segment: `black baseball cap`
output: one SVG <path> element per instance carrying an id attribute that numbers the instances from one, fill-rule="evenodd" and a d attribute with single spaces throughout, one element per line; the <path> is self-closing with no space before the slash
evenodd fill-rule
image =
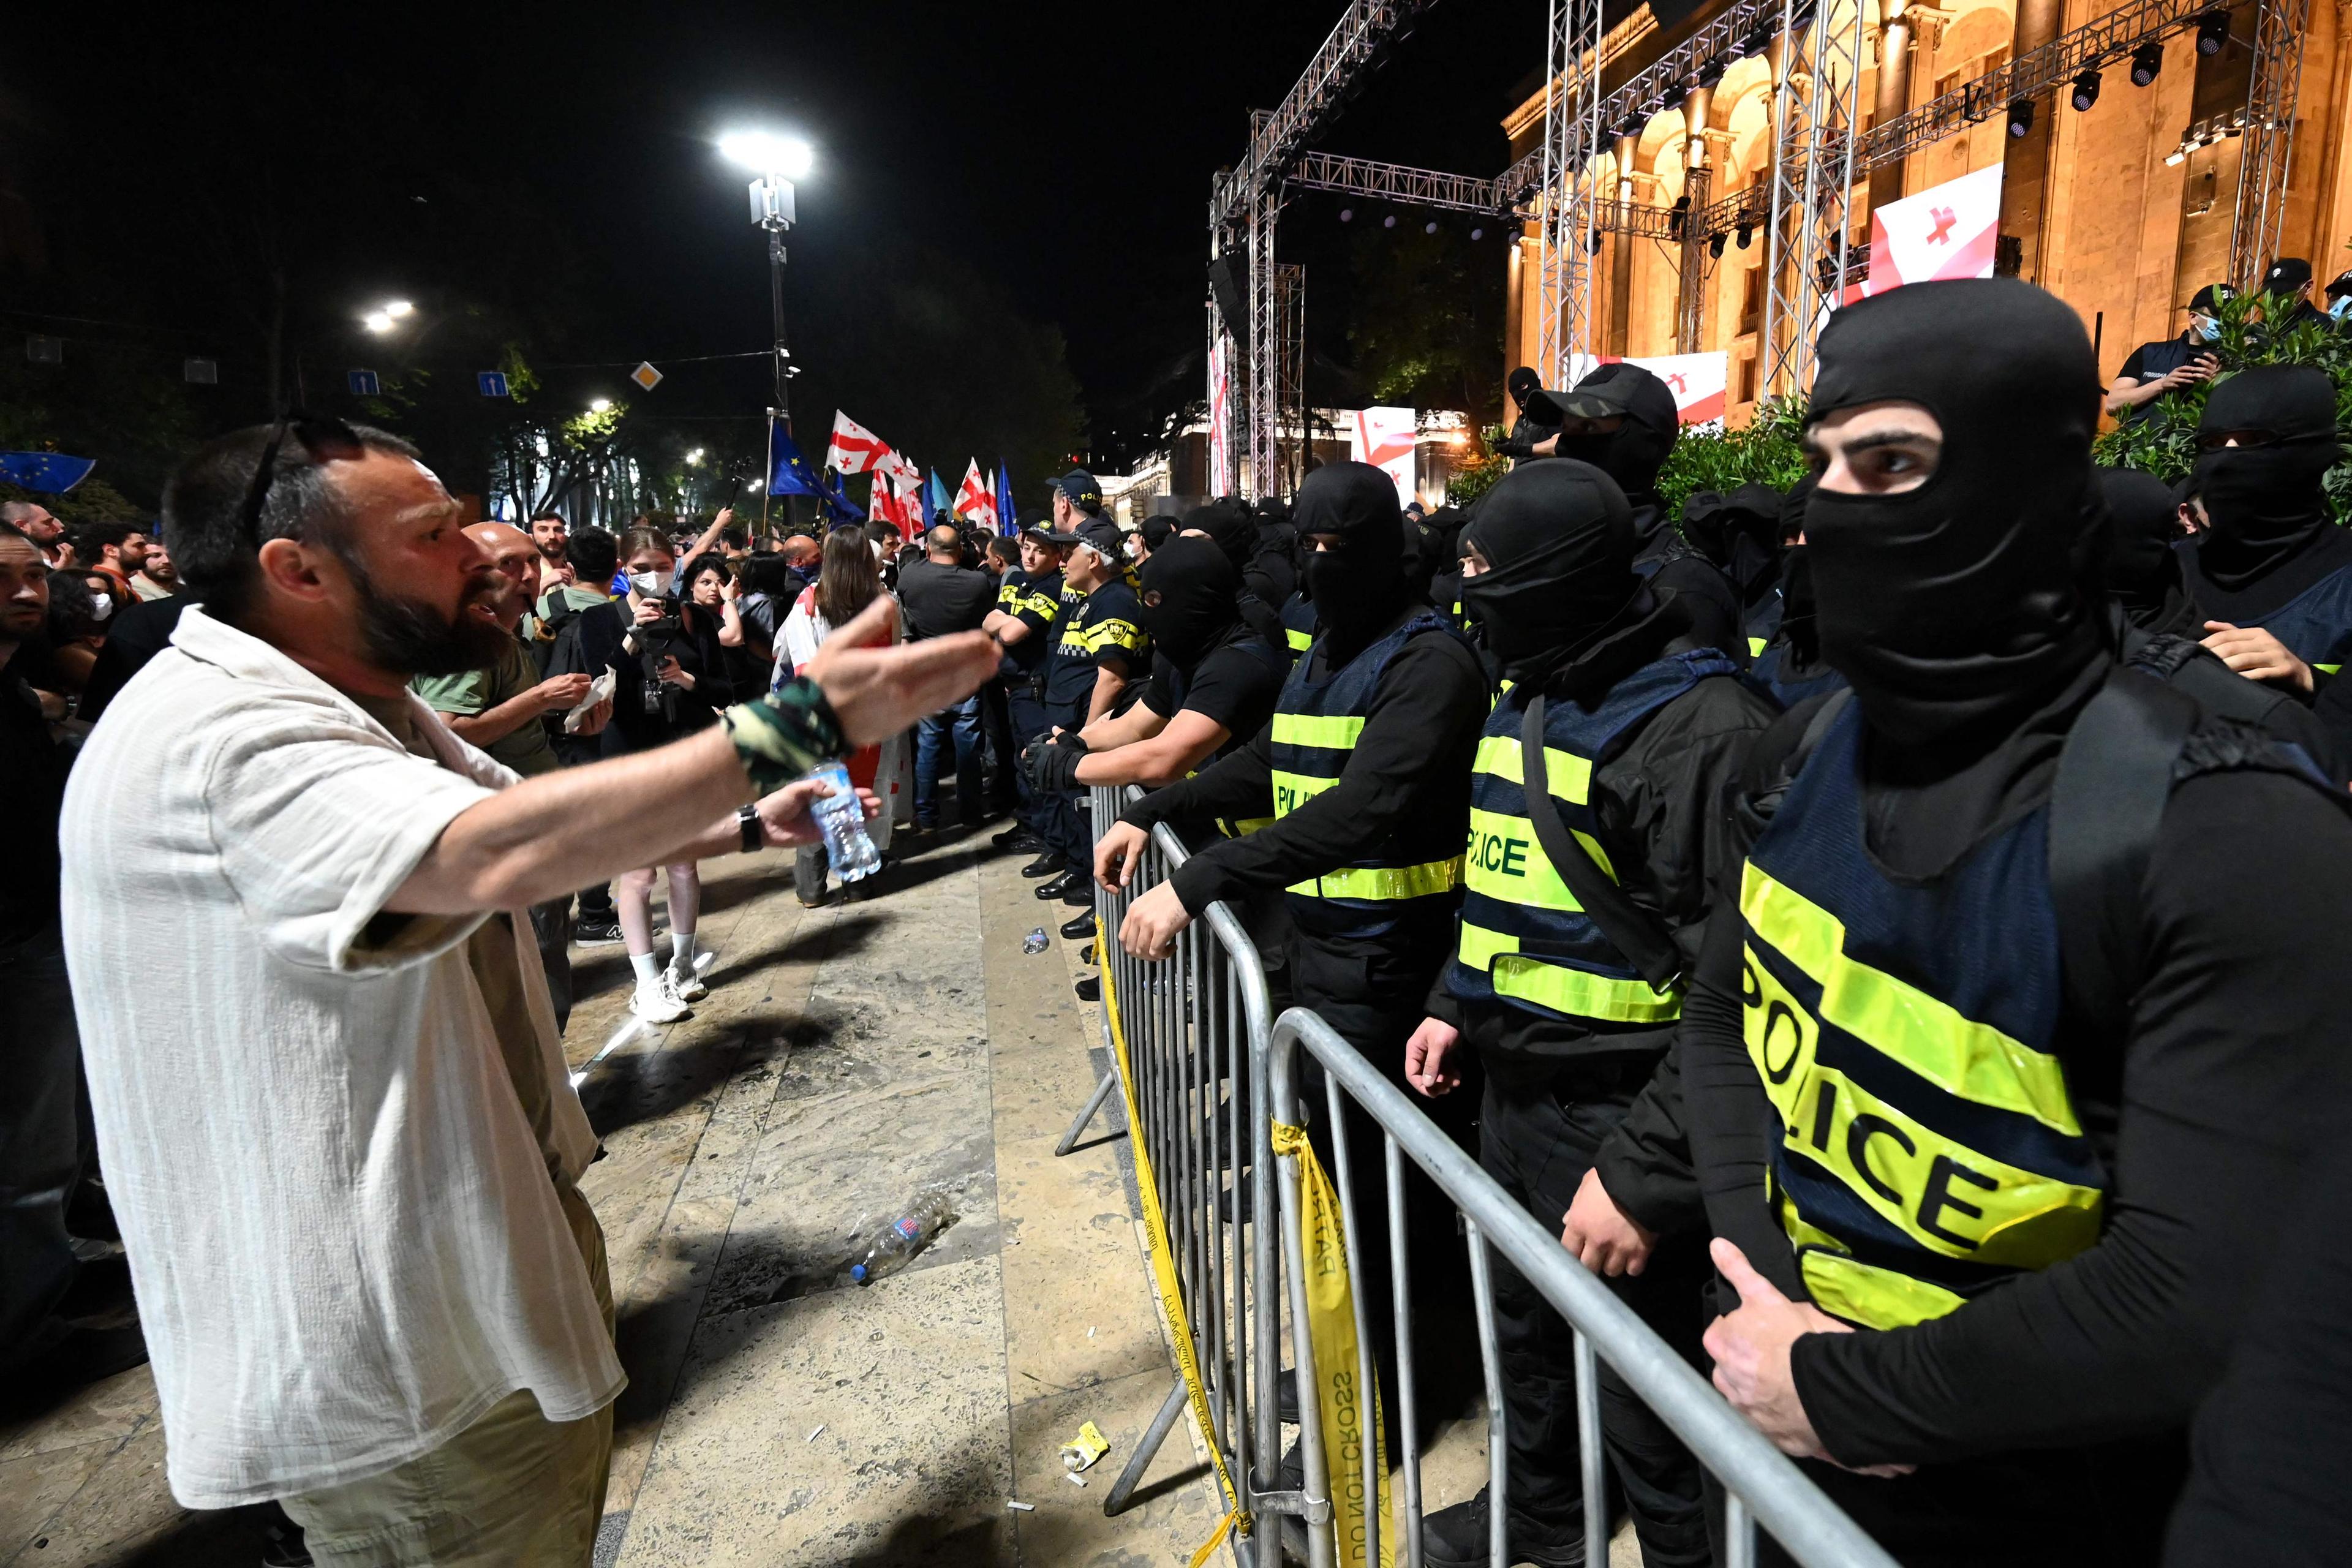
<path id="1" fill-rule="evenodd" d="M 2263 285 L 2263 291 L 2273 293 L 2293 293 L 2308 286 L 2313 279 L 2313 268 L 2306 259 L 2293 258 L 2281 258 L 2274 260 L 2264 275 Z"/>
<path id="2" fill-rule="evenodd" d="M 2221 305 L 2234 298 L 2236 292 L 2228 283 L 2204 285 L 2195 294 L 2187 308 L 2193 312 L 2217 316 Z"/>
<path id="3" fill-rule="evenodd" d="M 1078 525 L 1072 534 L 1064 538 L 1087 545 L 1115 565 L 1125 561 L 1125 537 L 1118 523 L 1105 518 L 1091 518 Z"/>
<path id="4" fill-rule="evenodd" d="M 1546 402 L 1564 417 L 1594 418 L 1625 416 L 1658 431 L 1672 431 L 1678 426 L 1678 412 L 1672 394 L 1664 382 L 1643 367 L 1620 362 L 1600 365 L 1568 393 L 1538 390 L 1530 396 L 1529 403 Z"/>
<path id="5" fill-rule="evenodd" d="M 1067 498 L 1073 504 L 1089 511 L 1098 510 L 1101 503 L 1100 486 L 1094 475 L 1082 468 L 1076 468 L 1052 482 L 1052 489 Z"/>
<path id="6" fill-rule="evenodd" d="M 2352 268 L 2338 275 L 2327 284 L 2325 293 L 2331 300 L 2343 295 L 2352 294 Z"/>

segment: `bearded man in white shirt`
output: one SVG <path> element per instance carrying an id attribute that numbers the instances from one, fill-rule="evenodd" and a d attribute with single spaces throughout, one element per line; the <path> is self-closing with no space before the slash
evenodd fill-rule
<path id="1" fill-rule="evenodd" d="M 106 712 L 71 775 L 63 819 L 64 929 L 100 1140 L 161 1395 L 171 1489 L 191 1508 L 281 1500 L 322 1566 L 588 1563 L 610 1459 L 611 1403 L 625 1381 L 613 1351 L 601 1233 L 575 1184 L 596 1142 L 568 1079 L 526 909 L 635 866 L 811 839 L 809 768 L 961 698 L 994 670 L 996 651 L 983 636 L 893 647 L 887 599 L 833 642 L 804 677 L 672 747 L 524 781 L 464 742 L 405 689 L 411 678 L 471 668 L 506 634 L 488 609 L 495 569 L 442 484 L 397 437 L 331 421 L 296 419 L 226 437 L 194 455 L 167 489 L 163 510 L 183 583 L 200 603 Z M 109 984 L 124 952 L 141 952 L 152 984 Z"/>

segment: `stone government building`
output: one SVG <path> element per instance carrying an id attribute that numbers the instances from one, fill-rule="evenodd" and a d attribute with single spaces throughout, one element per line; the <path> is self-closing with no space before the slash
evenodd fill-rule
<path id="1" fill-rule="evenodd" d="M 1988 100 L 1983 118 L 1856 178 L 1848 219 L 1858 259 L 1870 236 L 1870 208 L 1998 164 L 2003 168 L 1998 268 L 2043 285 L 2072 303 L 2097 340 L 2105 379 L 2139 343 L 2180 333 L 2188 300 L 2206 282 L 2254 280 L 2230 277 L 2260 0 L 2215 6 L 2184 27 L 2179 6 L 2106 0 L 1862 0 L 1864 45 L 1855 103 L 1863 130 L 1981 79 L 2027 51 L 2122 12 L 2161 14 L 2173 29 L 2130 58 L 2104 64 L 2087 109 L 2075 109 L 2076 83 L 2063 81 L 2037 100 L 2022 134 L 2011 134 L 2015 106 Z M 1751 412 L 1766 372 L 1757 358 L 1769 243 L 1759 225 L 1753 232 L 1673 241 L 1619 232 L 1605 234 L 1592 263 L 1593 351 L 1632 356 L 1726 350 L 1728 420 L 1738 425 Z M 1680 106 L 1658 108 L 1599 159 L 1599 198 L 1669 209 L 1687 193 L 1703 207 L 1749 188 L 1768 194 L 1778 46 L 1727 64 L 1712 84 L 1694 78 Z M 2343 0 L 2272 0 L 2274 37 L 2302 23 L 2299 74 L 2277 68 L 2292 113 L 2278 254 L 2309 258 L 2319 285 L 2352 265 L 2352 169 L 2342 153 L 2352 125 L 2352 33 Z M 1602 88 L 1612 90 L 1728 7 L 1729 0 L 1707 0 L 1663 26 L 1649 5 L 1633 7 L 1603 38 Z M 1506 341 L 1515 364 L 1538 363 L 1538 231 L 1532 220 L 1510 252 Z M 1517 160 L 1542 143 L 1546 94 L 1539 89 L 1503 121 Z M 1678 341 L 1678 303 L 1686 268 L 1698 287 L 1696 341 Z M 1852 29 L 1854 0 L 1836 0 L 1827 25 Z M 2143 87 L 2131 79 L 2158 58 L 2161 67 Z"/>

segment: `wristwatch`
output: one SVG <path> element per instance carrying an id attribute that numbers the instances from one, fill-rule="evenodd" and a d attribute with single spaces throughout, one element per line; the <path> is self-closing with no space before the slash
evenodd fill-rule
<path id="1" fill-rule="evenodd" d="M 747 804 L 739 807 L 736 816 L 740 835 L 741 849 L 745 852 L 756 851 L 764 846 L 765 837 L 764 826 L 755 805 Z"/>

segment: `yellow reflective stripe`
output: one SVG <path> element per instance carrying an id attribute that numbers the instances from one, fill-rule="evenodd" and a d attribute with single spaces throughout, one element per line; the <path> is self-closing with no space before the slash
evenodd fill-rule
<path id="1" fill-rule="evenodd" d="M 1544 751 L 1549 792 L 1558 798 L 1578 805 L 1589 804 L 1591 764 L 1589 760 L 1561 749 L 1547 746 Z M 1481 738 L 1474 766 L 1475 773 L 1491 774 L 1524 787 L 1523 756 L 1520 740 L 1516 736 L 1489 735 Z"/>
<path id="2" fill-rule="evenodd" d="M 1659 1022 L 1679 1016 L 1680 993 L 1659 993 L 1643 981 L 1609 977 L 1518 953 L 1518 937 L 1484 928 L 1465 920 L 1461 926 L 1459 958 L 1465 966 L 1489 973 L 1491 986 L 1497 995 L 1531 1002 L 1560 1014 L 1627 1024 Z"/>
<path id="3" fill-rule="evenodd" d="M 1277 819 L 1272 816 L 1237 819 L 1218 818 L 1214 820 L 1221 833 L 1227 837 L 1243 837 L 1269 826 Z"/>
<path id="4" fill-rule="evenodd" d="M 2339 673 L 2343 667 L 2341 663 L 2318 663 L 2315 662 L 2313 668 L 2328 674 L 2332 677 Z"/>
<path id="5" fill-rule="evenodd" d="M 1747 639 L 1751 658 L 1759 658 L 1769 645 L 1769 638 L 1751 636 Z"/>
<path id="6" fill-rule="evenodd" d="M 1751 944 L 1748 951 L 1748 980 L 1757 994 L 1742 1010 L 1745 1044 L 1785 1128 L 1785 1145 L 1828 1171 L 1838 1184 L 1925 1249 L 1991 1266 L 2042 1268 L 2087 1248 L 2098 1236 L 2103 1193 L 2000 1161 L 1932 1128 L 1818 1060 L 1819 1030 L 1804 1008 L 1758 959 Z"/>
<path id="7" fill-rule="evenodd" d="M 1353 749 L 1366 722 L 1364 717 L 1349 715 L 1316 716 L 1277 711 L 1274 717 L 1270 739 L 1273 743 L 1312 746 L 1336 750 Z"/>
<path id="8" fill-rule="evenodd" d="M 1339 869 L 1291 886 L 1287 890 L 1306 897 L 1382 900 L 1407 900 L 1447 892 L 1460 885 L 1464 860 L 1458 856 L 1444 860 L 1402 868 L 1351 868 Z"/>
<path id="9" fill-rule="evenodd" d="M 1292 650 L 1298 652 L 1303 652 L 1310 648 L 1313 639 L 1310 632 L 1295 628 L 1286 627 L 1285 632 L 1286 640 Z"/>
<path id="10" fill-rule="evenodd" d="M 1472 807 L 1467 854 L 1467 885 L 1475 891 L 1514 905 L 1571 912 L 1583 909 L 1544 852 L 1527 818 Z M 1578 842 L 1612 881 L 1616 879 L 1606 853 L 1591 836 L 1570 829 Z"/>
<path id="11" fill-rule="evenodd" d="M 1800 1269 L 1812 1302 L 1834 1317 L 1871 1329 L 1883 1331 L 1910 1326 L 1946 1315 L 1964 1303 L 1963 1297 L 1931 1283 L 1840 1254 L 1807 1249 L 1799 1254 Z"/>
<path id="12" fill-rule="evenodd" d="M 1823 988 L 1820 1016 L 1947 1092 L 1976 1103 L 2032 1117 L 2062 1134 L 2081 1134 L 2058 1059 L 1971 1019 L 1928 994 L 1844 954 L 1844 928 L 1835 917 L 1762 871 L 1751 860 L 1743 869 L 1740 912 L 1755 932 Z"/>
<path id="13" fill-rule="evenodd" d="M 1276 770 L 1271 773 L 1275 817 L 1278 818 L 1298 808 L 1316 796 L 1338 784 L 1338 777 L 1321 777 L 1294 773 Z"/>

